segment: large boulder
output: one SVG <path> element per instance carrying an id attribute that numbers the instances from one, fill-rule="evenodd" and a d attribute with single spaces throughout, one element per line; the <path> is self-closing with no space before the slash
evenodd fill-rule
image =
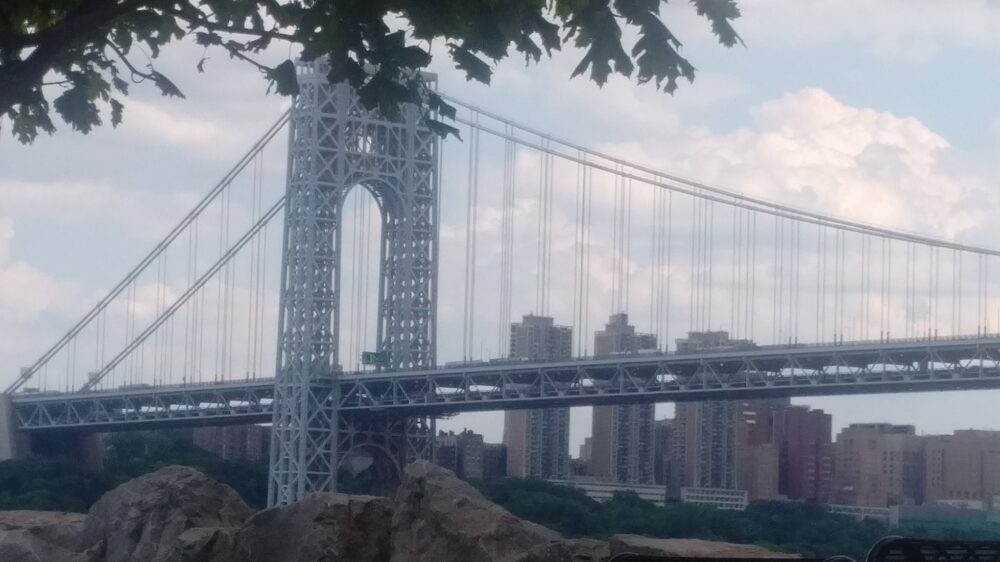
<path id="1" fill-rule="evenodd" d="M 80 535 L 84 522 L 84 515 L 75 513 L 27 511 L 0 512 L 0 560 L 15 560 L 29 562 L 91 562 L 99 559 L 95 549 L 89 552 L 77 552 L 80 548 Z"/>
<path id="2" fill-rule="evenodd" d="M 162 551 L 154 562 L 224 562 L 237 560 L 235 539 L 236 529 L 230 528 L 196 527 L 186 530 L 178 536 L 168 550 Z"/>
<path id="3" fill-rule="evenodd" d="M 0 532 L 7 532 L 23 530 L 45 542 L 74 551 L 80 547 L 81 532 L 84 524 L 85 515 L 80 513 L 23 510 L 0 512 Z"/>
<path id="4" fill-rule="evenodd" d="M 171 552 L 177 539 L 188 529 L 200 527 L 216 528 L 239 527 L 254 513 L 230 487 L 210 479 L 201 473 L 188 467 L 170 466 L 132 480 L 107 493 L 92 506 L 86 517 L 82 534 L 82 547 L 87 548 L 100 547 L 106 560 L 118 562 L 146 562 L 163 559 Z"/>
<path id="5" fill-rule="evenodd" d="M 606 562 L 610 557 L 608 542 L 582 538 L 580 539 L 569 539 L 562 541 L 551 541 L 545 544 L 537 545 L 529 550 L 523 559 L 524 562 Z"/>
<path id="6" fill-rule="evenodd" d="M 553 543 L 563 543 L 560 534 L 536 524 L 524 521 L 489 501 L 470 485 L 460 480 L 451 472 L 425 461 L 416 461 L 405 469 L 403 479 L 395 497 L 391 533 L 391 560 L 398 562 L 424 560 L 439 562 L 467 562 L 471 561 L 524 562 L 536 559 L 537 553 L 550 548 L 559 549 Z"/>
<path id="7" fill-rule="evenodd" d="M 738 544 L 709 541 L 697 539 L 659 539 L 623 534 L 612 536 L 609 542 L 611 556 L 625 553 L 669 557 L 753 559 L 758 558 L 799 558 L 800 555 L 779 553 L 754 545 Z"/>
<path id="8" fill-rule="evenodd" d="M 388 498 L 327 493 L 315 493 L 294 504 L 260 511 L 238 531 L 235 538 L 236 550 L 232 561 L 263 562 L 313 562 L 343 560 L 362 562 L 385 562 L 389 561 L 390 527 L 393 506 Z M 230 558 L 219 558 L 219 562 L 229 562 Z"/>

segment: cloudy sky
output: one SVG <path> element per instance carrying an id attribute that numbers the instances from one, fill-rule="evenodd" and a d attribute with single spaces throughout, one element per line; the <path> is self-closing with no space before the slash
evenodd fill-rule
<path id="1" fill-rule="evenodd" d="M 875 224 L 985 246 L 996 246 L 1000 191 L 995 163 L 1000 155 L 1000 70 L 995 61 L 1000 45 L 1000 4 L 989 1 L 892 0 L 864 2 L 750 0 L 740 3 L 745 16 L 735 23 L 746 47 L 722 48 L 685 2 L 671 3 L 664 14 L 699 74 L 673 97 L 615 78 L 602 89 L 582 79 L 568 79 L 580 53 L 567 50 L 539 66 L 526 68 L 518 59 L 499 64 L 491 87 L 469 83 L 440 56 L 434 65 L 443 91 L 556 135 L 631 160 L 741 192 Z M 266 93 L 258 73 L 215 52 L 203 76 L 193 70 L 201 50 L 185 43 L 166 50 L 158 65 L 188 95 L 186 100 L 161 98 L 145 86 L 134 87 L 120 129 L 106 128 L 86 136 L 66 131 L 22 147 L 5 130 L 0 139 L 0 366 L 0 383 L 12 379 L 19 366 L 29 364 L 161 237 L 287 107 L 287 101 Z M 995 391 L 925 395 L 860 396 L 799 400 L 833 412 L 835 427 L 862 420 L 912 423 L 928 434 L 966 427 L 1000 427 L 991 414 Z M 446 164 L 442 246 L 465 250 L 463 164 Z M 443 425 L 475 428 L 499 441 L 500 414 L 460 415 Z M 270 190 L 282 189 L 282 148 L 270 151 L 262 171 Z M 484 202 L 481 251 L 488 269 L 496 217 Z M 463 261 L 455 259 L 442 263 L 445 293 L 461 289 Z M 461 327 L 460 303 L 442 304 L 442 329 L 452 334 Z M 577 445 L 589 431 L 589 411 L 575 408 L 571 440 Z M 485 141 L 484 170 L 500 170 L 502 148 Z M 498 340 L 496 321 L 477 324 L 486 349 Z M 638 304 L 632 315 L 643 330 L 648 315 Z M 450 141 L 445 157 L 464 154 L 465 148 Z M 528 175 L 536 164 L 527 155 L 521 163 Z M 533 209 L 527 201 L 519 211 L 529 221 Z M 455 358 L 456 348 L 450 343 L 441 358 Z M 515 305 L 514 316 L 527 312 L 528 302 Z"/>

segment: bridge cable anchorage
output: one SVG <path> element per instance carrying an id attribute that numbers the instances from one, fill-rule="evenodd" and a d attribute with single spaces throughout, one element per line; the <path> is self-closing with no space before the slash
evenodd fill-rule
<path id="1" fill-rule="evenodd" d="M 78 390 L 81 392 L 90 391 L 110 372 L 139 347 L 165 322 L 171 317 L 194 295 L 234 258 L 244 246 L 274 218 L 283 209 L 287 199 L 283 196 L 270 207 L 232 246 L 183 293 L 176 299 L 174 303 L 129 342 L 124 349 L 99 370 Z"/>

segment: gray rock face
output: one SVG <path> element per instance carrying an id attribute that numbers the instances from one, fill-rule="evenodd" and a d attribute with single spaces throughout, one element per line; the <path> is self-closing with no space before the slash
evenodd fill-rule
<path id="1" fill-rule="evenodd" d="M 439 562 L 468 562 L 472 561 L 521 562 L 536 559 L 531 553 L 531 549 L 557 549 L 562 539 L 559 534 L 541 526 L 521 520 L 500 507 L 490 502 L 469 484 L 456 478 L 451 472 L 425 461 L 417 461 L 406 468 L 403 479 L 394 501 L 395 511 L 392 518 L 391 538 L 392 544 L 391 560 L 397 562 L 425 560 Z"/>
<path id="2" fill-rule="evenodd" d="M 675 557 L 736 558 L 752 559 L 757 558 L 786 558 L 793 559 L 801 557 L 793 554 L 778 553 L 753 545 L 738 544 L 718 542 L 695 539 L 658 539 L 632 535 L 613 535 L 609 542 L 610 552 L 612 556 L 627 552 L 636 554 Z"/>
<path id="3" fill-rule="evenodd" d="M 265 510 L 254 515 L 233 490 L 187 467 L 169 467 L 119 486 L 99 500 L 87 515 L 49 512 L 0 512 L 0 561 L 51 562 L 330 562 L 342 560 L 360 562 L 607 562 L 611 556 L 626 552 L 663 556 L 748 559 L 770 557 L 798 558 L 753 546 L 688 539 L 654 539 L 632 535 L 614 535 L 609 542 L 586 539 L 564 539 L 553 531 L 518 518 L 484 498 L 476 489 L 446 470 L 421 460 L 408 467 L 394 501 L 379 497 L 314 493 L 296 504 Z"/>
<path id="4" fill-rule="evenodd" d="M 162 550 L 155 562 L 221 562 L 233 559 L 235 548 L 235 529 L 220 528 L 197 527 L 186 530 L 178 536 L 168 550 Z"/>
<path id="5" fill-rule="evenodd" d="M 85 516 L 81 514 L 57 512 L 19 511 L 0 512 L 0 560 L 35 562 L 96 562 L 98 555 L 94 552 L 80 552 L 80 532 L 83 526 Z"/>
<path id="6" fill-rule="evenodd" d="M 388 498 L 325 493 L 316 493 L 308 496 L 297 504 L 261 511 L 237 532 L 235 540 L 236 548 L 234 561 L 271 562 L 326 561 L 347 560 L 359 562 L 384 562 L 389 560 L 390 535 L 389 528 L 392 516 L 392 505 Z"/>
<path id="7" fill-rule="evenodd" d="M 171 466 L 132 480 L 114 489 L 94 504 L 86 517 L 82 534 L 82 547 L 87 548 L 99 547 L 103 542 L 103 554 L 106 560 L 118 562 L 147 562 L 165 559 L 173 550 L 175 541 L 187 530 L 195 527 L 228 528 L 240 526 L 252 515 L 252 511 L 231 488 L 208 478 L 204 474 L 187 467 Z"/>

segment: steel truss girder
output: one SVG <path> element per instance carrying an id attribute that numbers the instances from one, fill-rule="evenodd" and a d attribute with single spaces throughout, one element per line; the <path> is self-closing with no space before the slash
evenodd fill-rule
<path id="1" fill-rule="evenodd" d="M 1000 337 L 884 344 L 882 349 L 872 346 L 789 347 L 697 355 L 662 355 L 532 364 L 499 364 L 494 366 L 341 376 L 334 386 L 332 378 L 320 379 L 321 393 L 333 402 L 339 416 L 368 415 L 400 417 L 462 412 L 554 406 L 567 406 L 780 396 L 798 396 L 1000 387 Z M 18 426 L 28 430 L 67 428 L 71 427 L 114 430 L 128 427 L 260 422 L 271 420 L 275 386 L 271 379 L 230 383 L 68 394 L 14 395 Z"/>

